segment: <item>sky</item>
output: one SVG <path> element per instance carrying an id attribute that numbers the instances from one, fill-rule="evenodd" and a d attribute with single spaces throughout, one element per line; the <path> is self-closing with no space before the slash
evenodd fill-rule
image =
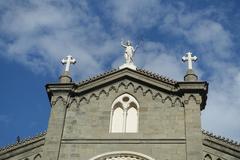
<path id="1" fill-rule="evenodd" d="M 240 0 L 178 0 L 123 0 L 119 1 L 105 0 L 100 1 L 94 0 L 11 0 L 0 0 L 0 65 L 2 69 L 0 81 L 0 98 L 1 102 L 0 107 L 0 146 L 15 143 L 17 135 L 23 138 L 31 137 L 47 129 L 50 107 L 45 88 L 46 83 L 56 83 L 64 68 L 60 62 L 66 55 L 71 54 L 78 62 L 71 69 L 72 78 L 76 83 L 89 77 L 118 67 L 124 63 L 123 49 L 120 45 L 121 40 L 130 40 L 139 47 L 134 57 L 134 62 L 136 66 L 177 80 L 182 81 L 188 65 L 182 63 L 181 58 L 186 52 L 190 51 L 198 57 L 198 61 L 192 65 L 200 80 L 209 81 L 209 90 L 206 108 L 201 114 L 202 128 L 219 135 L 235 140 L 240 141 L 240 65 L 239 61 L 240 39 L 240 15 Z"/>

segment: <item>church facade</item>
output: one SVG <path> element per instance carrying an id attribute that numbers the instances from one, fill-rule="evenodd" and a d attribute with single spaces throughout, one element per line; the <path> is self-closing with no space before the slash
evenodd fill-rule
<path id="1" fill-rule="evenodd" d="M 207 99 L 208 85 L 207 81 L 200 81 L 191 68 L 187 71 L 183 81 L 175 81 L 142 69 L 135 68 L 132 62 L 117 69 L 101 74 L 79 83 L 72 82 L 69 72 L 69 70 L 65 70 L 58 83 L 47 84 L 46 88 L 51 106 L 51 112 L 47 131 L 35 137 L 21 141 L 16 144 L 0 149 L 0 160 L 79 160 L 240 160 L 240 144 L 224 138 L 212 134 L 202 130 L 200 116 L 201 112 L 205 107 Z"/>

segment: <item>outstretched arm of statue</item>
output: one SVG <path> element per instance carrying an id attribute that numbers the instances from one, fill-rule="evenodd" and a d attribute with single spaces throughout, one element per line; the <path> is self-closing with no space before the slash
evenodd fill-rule
<path id="1" fill-rule="evenodd" d="M 125 48 L 127 47 L 124 43 L 122 39 L 121 44 L 121 46 Z"/>

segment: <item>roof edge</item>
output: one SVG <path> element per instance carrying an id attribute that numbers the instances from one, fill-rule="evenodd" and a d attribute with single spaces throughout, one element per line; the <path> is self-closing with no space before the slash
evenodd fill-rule
<path id="1" fill-rule="evenodd" d="M 148 76 L 154 79 L 163 81 L 164 82 L 169 83 L 174 85 L 178 82 L 165 76 L 163 76 L 159 74 L 155 73 L 142 69 L 138 68 L 135 70 L 127 68 L 122 68 L 124 69 L 114 69 L 98 74 L 87 79 L 79 82 L 78 84 L 81 85 L 83 85 L 94 81 L 100 79 L 104 77 L 115 73 L 123 70 L 130 70 L 134 72 L 136 72 L 143 75 Z"/>
<path id="2" fill-rule="evenodd" d="M 0 147 L 0 155 L 1 155 L 7 152 L 14 150 L 18 148 L 32 143 L 40 140 L 44 139 L 47 132 L 45 131 L 43 132 L 42 132 L 32 137 L 29 137 L 22 140 L 21 141 L 14 144 L 10 144 L 2 147 L 1 149 Z"/>
<path id="3" fill-rule="evenodd" d="M 203 137 L 203 140 L 209 140 L 214 142 L 220 145 L 226 145 L 232 147 L 234 148 L 232 149 L 238 149 L 236 150 L 240 151 L 240 142 L 232 140 L 232 139 L 227 138 L 223 136 L 220 136 L 208 131 L 204 130 L 202 130 L 202 132 L 205 137 Z"/>

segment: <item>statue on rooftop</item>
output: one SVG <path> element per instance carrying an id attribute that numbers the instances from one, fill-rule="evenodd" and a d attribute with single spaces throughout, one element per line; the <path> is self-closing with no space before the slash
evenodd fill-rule
<path id="1" fill-rule="evenodd" d="M 137 45 L 135 48 L 133 47 L 131 42 L 128 40 L 125 44 L 122 39 L 121 44 L 121 46 L 125 48 L 125 52 L 124 55 L 126 63 L 127 64 L 133 63 L 133 56 L 136 51 L 138 47 Z"/>

